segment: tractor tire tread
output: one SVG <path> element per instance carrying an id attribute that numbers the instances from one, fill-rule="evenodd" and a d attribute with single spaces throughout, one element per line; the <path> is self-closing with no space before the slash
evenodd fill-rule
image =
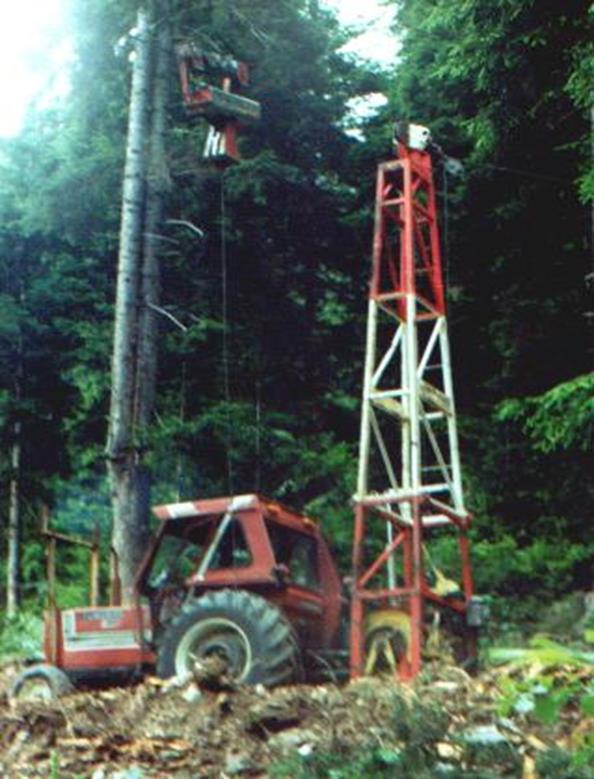
<path id="1" fill-rule="evenodd" d="M 175 674 L 175 651 L 184 634 L 201 619 L 219 616 L 236 622 L 248 636 L 253 654 L 253 661 L 243 680 L 251 684 L 261 683 L 269 687 L 299 679 L 301 675 L 299 648 L 291 624 L 278 607 L 261 596 L 247 591 L 224 588 L 220 590 L 213 590 L 186 602 L 177 616 L 173 618 L 162 639 L 157 658 L 157 675 L 166 678 Z"/>

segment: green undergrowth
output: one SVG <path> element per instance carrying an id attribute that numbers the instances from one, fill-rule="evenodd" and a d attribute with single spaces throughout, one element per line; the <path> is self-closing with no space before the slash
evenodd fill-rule
<path id="1" fill-rule="evenodd" d="M 435 771 L 437 760 L 436 743 L 444 738 L 449 722 L 448 715 L 423 701 L 410 701 L 398 694 L 394 694 L 389 721 L 391 733 L 390 741 L 381 746 L 376 743 L 353 748 L 337 745 L 334 751 L 314 751 L 306 755 L 294 754 L 268 768 L 270 776 L 279 779 L 323 779 L 348 779 L 392 777 L 396 779 L 406 779 L 412 776 L 423 778 L 436 776 Z"/>
<path id="2" fill-rule="evenodd" d="M 390 729 L 390 737 L 380 746 L 377 742 L 354 746 L 337 744 L 334 751 L 313 751 L 307 754 L 294 753 L 268 767 L 268 774 L 276 779 L 375 779 L 389 778 L 394 779 L 429 779 L 450 776 L 453 766 L 440 763 L 436 745 L 445 738 L 449 724 L 449 716 L 434 705 L 417 700 L 410 701 L 395 693 L 388 725 Z M 456 766 L 456 776 L 477 779 L 488 779 L 488 774 L 472 773 L 460 773 Z"/>
<path id="3" fill-rule="evenodd" d="M 574 752 L 570 752 L 559 747 L 554 747 L 544 751 L 539 755 L 535 765 L 540 779 L 591 779 L 594 774 L 594 737 L 590 737 L 589 743 L 578 749 Z"/>
<path id="4" fill-rule="evenodd" d="M 40 656 L 42 644 L 43 620 L 38 614 L 28 611 L 23 611 L 10 619 L 3 612 L 0 616 L 0 662 L 9 662 L 15 660 L 21 660 Z"/>
<path id="5" fill-rule="evenodd" d="M 541 635 L 534 636 L 525 647 L 492 648 L 488 653 L 488 660 L 495 666 L 504 665 L 504 672 L 497 678 L 500 694 L 498 713 L 503 717 L 519 717 L 555 732 L 565 717 L 578 715 L 580 723 L 594 720 L 594 650 L 591 629 L 585 629 L 581 642 L 565 645 Z M 537 774 L 544 779 L 590 779 L 594 774 L 594 727 L 583 729 L 579 728 L 573 735 L 571 751 L 557 746 L 539 753 L 536 763 Z"/>

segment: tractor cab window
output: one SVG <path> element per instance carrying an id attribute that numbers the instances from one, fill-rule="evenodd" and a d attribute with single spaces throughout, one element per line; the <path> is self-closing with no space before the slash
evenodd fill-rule
<path id="1" fill-rule="evenodd" d="M 246 567 L 252 563 L 252 559 L 241 524 L 235 517 L 227 524 L 221 537 L 217 533 L 221 521 L 220 517 L 212 517 L 205 520 L 193 521 L 183 524 L 173 521 L 162 539 L 153 563 L 149 584 L 154 587 L 160 587 L 164 584 L 183 581 L 194 575 L 204 566 L 208 570 Z"/>
<path id="2" fill-rule="evenodd" d="M 315 539 L 305 534 L 290 529 L 271 521 L 267 521 L 267 525 L 269 536 L 277 564 L 286 565 L 289 571 L 289 581 L 300 586 L 312 589 L 318 589 L 319 583 L 317 556 L 317 545 Z"/>
<path id="3" fill-rule="evenodd" d="M 209 570 L 216 569 L 242 568 L 251 565 L 252 559 L 241 524 L 234 516 L 227 526 L 215 550 L 209 566 Z"/>
<path id="4" fill-rule="evenodd" d="M 182 581 L 195 573 L 200 559 L 204 552 L 204 537 L 197 534 L 193 537 L 183 532 L 178 535 L 164 534 L 152 564 L 149 582 L 150 586 L 159 588 L 164 585 Z"/>

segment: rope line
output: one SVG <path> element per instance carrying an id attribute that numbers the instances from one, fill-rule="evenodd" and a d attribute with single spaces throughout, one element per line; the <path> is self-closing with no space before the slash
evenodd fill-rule
<path id="1" fill-rule="evenodd" d="M 221 270 L 222 278 L 221 293 L 222 321 L 223 325 L 222 338 L 222 357 L 224 398 L 226 406 L 225 417 L 225 441 L 228 488 L 228 494 L 233 495 L 233 468 L 230 444 L 231 418 L 231 411 L 230 406 L 231 400 L 229 370 L 228 316 L 228 295 L 227 262 L 226 210 L 225 183 L 225 175 L 224 170 L 221 174 L 220 195 L 220 219 L 221 231 L 220 238 Z"/>
<path id="2" fill-rule="evenodd" d="M 256 399 L 256 427 L 255 436 L 256 462 L 255 485 L 256 492 L 260 493 L 261 483 L 261 384 L 259 375 L 257 376 L 255 389 Z M 259 362 L 258 364 L 258 373 L 259 371 Z"/>

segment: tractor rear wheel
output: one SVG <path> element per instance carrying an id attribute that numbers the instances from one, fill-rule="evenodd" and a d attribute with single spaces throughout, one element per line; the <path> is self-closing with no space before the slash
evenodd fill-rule
<path id="1" fill-rule="evenodd" d="M 239 682 L 272 686 L 295 680 L 299 674 L 298 648 L 290 623 L 277 607 L 260 596 L 241 590 L 224 589 L 210 592 L 186 604 L 171 622 L 162 638 L 157 657 L 157 674 L 164 679 L 174 675 L 182 676 L 192 672 L 196 663 L 213 657 L 222 658 L 228 673 Z"/>
<path id="2" fill-rule="evenodd" d="M 39 664 L 28 667 L 17 676 L 10 687 L 9 698 L 13 700 L 23 701 L 46 700 L 53 700 L 74 691 L 74 686 L 66 674 L 57 667 L 46 664 Z"/>

